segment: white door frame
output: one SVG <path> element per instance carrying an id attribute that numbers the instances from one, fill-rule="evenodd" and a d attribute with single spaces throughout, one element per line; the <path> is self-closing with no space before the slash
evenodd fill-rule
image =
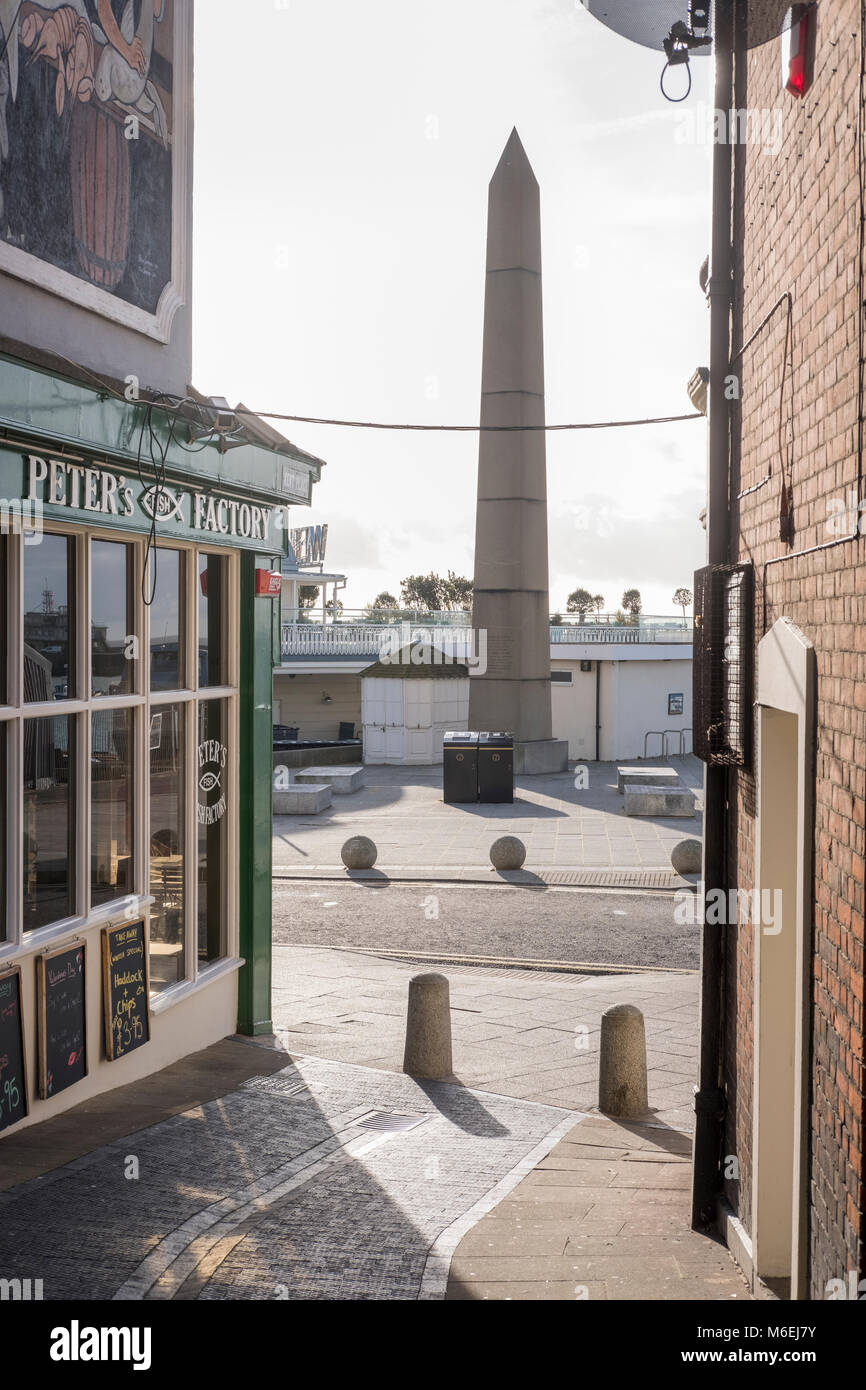
<path id="1" fill-rule="evenodd" d="M 752 1187 L 752 1233 L 755 1273 L 768 1276 L 790 1274 L 792 1299 L 805 1299 L 808 1234 L 807 1212 L 812 941 L 815 685 L 815 647 L 789 618 L 782 617 L 758 644 L 758 726 L 764 725 L 769 747 L 770 720 L 775 711 L 796 717 L 796 798 L 795 865 L 790 880 L 794 887 L 795 903 L 783 905 L 782 933 L 793 932 L 793 999 L 789 1001 L 794 1039 L 772 1033 L 770 968 L 792 962 L 780 935 L 768 935 L 759 911 L 755 930 L 754 989 L 754 1065 Z M 785 1235 L 773 1188 L 780 1175 L 760 1171 L 776 1144 L 765 1114 L 773 1103 L 768 1099 L 762 1116 L 761 1085 L 764 1080 L 770 1095 L 782 1050 L 793 1043 L 792 1113 L 789 1134 L 793 1157 L 790 1185 L 790 1257 L 779 1246 Z M 764 784 L 774 769 L 763 766 L 760 735 L 758 742 L 758 816 L 756 836 L 755 885 L 759 892 L 776 888 L 778 883 L 760 881 L 772 856 L 769 838 L 774 832 L 770 792 Z M 794 768 L 786 780 L 793 785 Z M 762 998 L 765 1010 L 762 1030 Z"/>

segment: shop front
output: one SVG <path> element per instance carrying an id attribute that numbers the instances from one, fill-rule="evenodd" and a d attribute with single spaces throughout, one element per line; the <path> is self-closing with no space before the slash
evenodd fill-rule
<path id="1" fill-rule="evenodd" d="M 0 899 L 0 1130 L 6 1133 L 165 1066 L 234 1032 L 270 1032 L 271 685 L 279 654 L 279 570 L 287 550 L 285 505 L 307 502 L 318 471 L 306 455 L 247 442 L 224 452 L 217 437 L 192 445 L 169 415 L 0 358 Z"/>

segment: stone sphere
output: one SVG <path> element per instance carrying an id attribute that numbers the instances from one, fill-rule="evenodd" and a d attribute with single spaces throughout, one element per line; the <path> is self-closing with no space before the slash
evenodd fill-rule
<path id="1" fill-rule="evenodd" d="M 497 870 L 516 870 L 521 868 L 526 858 L 526 848 L 520 839 L 515 836 L 508 835 L 498 838 L 492 845 L 490 851 L 490 858 L 493 865 Z"/>
<path id="2" fill-rule="evenodd" d="M 377 848 L 374 842 L 367 836 L 352 836 L 343 845 L 341 851 L 341 858 L 347 869 L 369 869 L 373 867 L 377 858 Z"/>
<path id="3" fill-rule="evenodd" d="M 671 861 L 673 869 L 681 875 L 697 874 L 701 872 L 702 862 L 702 848 L 701 841 L 694 839 L 684 839 L 676 844 L 671 853 Z"/>

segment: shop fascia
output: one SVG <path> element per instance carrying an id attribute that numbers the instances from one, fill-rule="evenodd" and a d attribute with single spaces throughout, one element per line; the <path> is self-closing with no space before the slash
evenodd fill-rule
<path id="1" fill-rule="evenodd" d="M 137 529 L 148 529 L 153 521 L 176 524 L 181 531 L 194 534 L 202 533 L 245 540 L 265 546 L 278 545 L 286 520 L 285 507 L 256 504 L 213 492 L 154 482 L 142 487 L 137 477 L 111 470 L 101 465 L 31 453 L 25 456 L 25 501 L 35 507 L 65 508 L 75 512 L 115 518 Z"/>

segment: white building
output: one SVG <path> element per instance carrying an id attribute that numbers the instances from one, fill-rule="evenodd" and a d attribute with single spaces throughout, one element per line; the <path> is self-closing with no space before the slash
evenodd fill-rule
<path id="1" fill-rule="evenodd" d="M 297 728 L 300 741 L 338 740 L 351 727 L 364 741 L 365 762 L 441 763 L 441 733 L 466 724 L 470 676 L 440 678 L 433 667 L 428 679 L 384 677 L 382 670 L 364 675 L 385 651 L 392 663 L 395 648 L 432 641 L 456 658 L 478 656 L 467 613 L 420 614 L 402 621 L 373 621 L 365 614 L 316 615 L 316 620 L 298 621 L 283 599 L 282 662 L 274 672 L 274 723 Z M 579 761 L 631 759 L 691 752 L 691 683 L 692 631 L 682 618 L 643 618 L 639 627 L 609 624 L 551 626 L 553 737 L 569 741 L 569 758 Z M 303 583 L 317 583 L 320 576 L 305 573 Z M 320 577 L 332 585 L 335 576 Z"/>

